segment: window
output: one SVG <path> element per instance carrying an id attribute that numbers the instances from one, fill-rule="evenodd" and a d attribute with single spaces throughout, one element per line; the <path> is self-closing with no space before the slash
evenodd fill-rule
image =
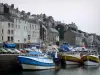
<path id="1" fill-rule="evenodd" d="M 17 41 L 20 42 L 20 40 Z"/>
<path id="2" fill-rule="evenodd" d="M 37 32 L 34 33 L 37 35 Z"/>
<path id="3" fill-rule="evenodd" d="M 34 36 L 34 32 L 33 30 L 33 34 Z"/>
<path id="4" fill-rule="evenodd" d="M 18 25 L 19 30 L 20 29 L 20 25 Z"/>
<path id="5" fill-rule="evenodd" d="M 3 37 L 2 35 L 2 39 L 3 41 Z"/>
<path id="6" fill-rule="evenodd" d="M 17 24 L 16 27 L 17 29 Z"/>
<path id="7" fill-rule="evenodd" d="M 24 25 L 24 29 L 25 31 L 25 27 Z"/>
<path id="8" fill-rule="evenodd" d="M 35 28 L 36 30 L 36 26 L 35 24 Z"/>
<path id="9" fill-rule="evenodd" d="M 30 35 L 28 35 L 28 40 L 30 40 Z"/>
<path id="10" fill-rule="evenodd" d="M 10 30 L 8 30 L 8 34 L 10 34 Z"/>
<path id="11" fill-rule="evenodd" d="M 34 30 L 34 25 L 32 25 L 32 26 Z"/>
<path id="12" fill-rule="evenodd" d="M 19 22 L 20 24 L 20 19 Z"/>
<path id="13" fill-rule="evenodd" d="M 35 24 L 35 28 L 36 30 L 36 26 Z"/>
<path id="14" fill-rule="evenodd" d="M 31 28 L 31 23 L 30 25 L 30 30 Z"/>
<path id="15" fill-rule="evenodd" d="M 26 20 L 25 23 L 26 25 Z"/>
<path id="16" fill-rule="evenodd" d="M 4 33 L 4 30 L 2 28 L 2 33 Z"/>
<path id="17" fill-rule="evenodd" d="M 39 26 L 38 29 L 40 29 Z"/>
<path id="18" fill-rule="evenodd" d="M 8 36 L 8 41 L 10 41 L 10 36 Z"/>
<path id="19" fill-rule="evenodd" d="M 24 26 L 24 30 L 27 30 L 27 26 Z"/>
<path id="20" fill-rule="evenodd" d="M 14 24 L 12 22 L 12 28 L 14 28 Z"/>
<path id="21" fill-rule="evenodd" d="M 11 36 L 11 40 L 13 43 L 14 38 L 13 40 L 13 36 Z"/>
<path id="22" fill-rule="evenodd" d="M 24 38 L 24 42 L 26 42 L 26 38 Z"/>
<path id="23" fill-rule="evenodd" d="M 11 34 L 13 34 L 13 30 L 11 30 Z"/>
<path id="24" fill-rule="evenodd" d="M 10 28 L 10 23 L 8 23 L 8 28 Z"/>
<path id="25" fill-rule="evenodd" d="M 26 25 L 26 29 L 27 31 L 27 27 Z"/>
<path id="26" fill-rule="evenodd" d="M 17 23 L 17 18 L 16 21 Z"/>

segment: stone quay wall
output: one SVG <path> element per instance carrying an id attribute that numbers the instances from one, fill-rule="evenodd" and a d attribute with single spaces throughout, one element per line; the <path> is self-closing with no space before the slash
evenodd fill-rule
<path id="1" fill-rule="evenodd" d="M 15 54 L 0 54 L 0 71 L 21 71 L 22 68 L 18 61 L 17 56 L 19 55 Z"/>

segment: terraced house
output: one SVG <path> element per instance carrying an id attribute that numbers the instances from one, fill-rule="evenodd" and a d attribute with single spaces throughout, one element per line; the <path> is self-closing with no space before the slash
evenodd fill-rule
<path id="1" fill-rule="evenodd" d="M 66 32 L 64 34 L 64 42 L 70 43 L 68 44 L 75 46 L 73 45 L 78 46 L 82 46 L 84 37 L 84 33 L 83 33 L 79 31 L 77 25 L 76 27 L 75 23 L 71 23 L 73 24 L 66 25 Z"/>
<path id="2" fill-rule="evenodd" d="M 10 5 L 6 4 L 0 4 L 0 42 L 15 43 L 16 43 L 18 48 L 21 48 L 26 47 L 30 44 L 35 43 L 39 43 L 40 39 L 40 26 L 39 22 L 35 20 L 34 22 L 34 16 L 30 15 L 30 12 L 26 13 L 24 12 L 26 11 L 19 11 L 17 7 L 15 10 L 14 5 L 15 4 Z"/>

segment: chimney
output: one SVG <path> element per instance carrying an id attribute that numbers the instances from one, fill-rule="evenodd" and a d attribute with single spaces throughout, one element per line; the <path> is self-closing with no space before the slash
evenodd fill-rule
<path id="1" fill-rule="evenodd" d="M 25 11 L 21 10 L 23 11 L 20 13 L 25 14 Z"/>
<path id="2" fill-rule="evenodd" d="M 2 3 L 0 3 L 0 5 L 5 5 Z"/>
<path id="3" fill-rule="evenodd" d="M 11 4 L 11 8 L 14 8 L 14 4 Z"/>
<path id="4" fill-rule="evenodd" d="M 16 9 L 17 13 L 19 11 L 17 7 Z"/>
<path id="5" fill-rule="evenodd" d="M 73 21 L 72 24 L 74 24 Z"/>
<path id="6" fill-rule="evenodd" d="M 15 9 L 18 10 L 18 8 Z"/>

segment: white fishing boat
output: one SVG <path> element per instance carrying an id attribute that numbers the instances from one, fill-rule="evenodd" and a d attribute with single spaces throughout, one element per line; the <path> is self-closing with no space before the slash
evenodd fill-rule
<path id="1" fill-rule="evenodd" d="M 38 52 L 31 52 L 26 56 L 27 55 L 23 56 L 18 56 L 19 63 L 21 64 L 23 69 L 32 70 L 37 70 L 50 69 L 55 68 L 55 63 L 54 65 L 53 59 L 45 54 Z"/>

